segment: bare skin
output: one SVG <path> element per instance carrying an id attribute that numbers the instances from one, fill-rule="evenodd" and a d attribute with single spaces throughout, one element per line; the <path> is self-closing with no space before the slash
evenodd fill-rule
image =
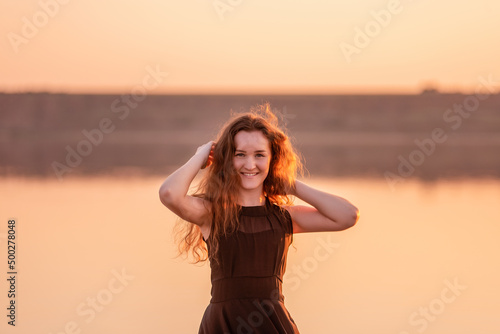
<path id="1" fill-rule="evenodd" d="M 300 181 L 295 180 L 295 188 L 289 193 L 305 202 L 311 206 L 298 205 L 286 207 L 292 218 L 294 233 L 333 231 L 340 231 L 353 226 L 359 218 L 359 210 L 346 199 L 313 188 Z M 198 148 L 194 156 L 166 179 L 160 188 L 159 193 L 162 203 L 181 218 L 199 226 L 205 239 L 209 236 L 210 230 L 209 223 L 206 219 L 210 203 L 204 199 L 187 195 L 189 187 L 199 170 L 208 166 L 212 163 L 215 142 L 211 141 Z M 269 166 L 272 159 L 269 142 L 260 131 L 239 131 L 235 137 L 236 150 L 233 160 L 233 165 L 240 175 L 242 179 L 239 195 L 239 204 L 243 206 L 256 206 L 263 205 L 265 198 L 263 192 L 263 183 L 269 171 Z"/>

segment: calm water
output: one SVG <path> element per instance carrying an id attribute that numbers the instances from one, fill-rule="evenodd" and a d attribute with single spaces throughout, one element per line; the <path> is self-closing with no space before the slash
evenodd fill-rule
<path id="1" fill-rule="evenodd" d="M 411 181 L 398 185 L 393 192 L 384 180 L 364 179 L 307 179 L 309 184 L 348 198 L 361 209 L 361 218 L 357 226 L 347 231 L 327 234 L 296 235 L 289 253 L 288 269 L 284 287 L 285 303 L 302 333 L 433 334 L 491 334 L 500 332 L 500 292 L 498 288 L 500 247 L 500 180 L 443 181 L 427 184 Z M 208 265 L 196 266 L 175 258 L 175 247 L 170 234 L 176 218 L 158 200 L 157 190 L 164 178 L 84 178 L 68 177 L 62 182 L 45 179 L 29 179 L 13 178 L 0 180 L 1 245 L 2 277 L 6 275 L 6 244 L 7 220 L 14 217 L 17 221 L 18 269 L 17 327 L 6 326 L 7 284 L 3 277 L 0 285 L 2 310 L 1 333 L 14 333 L 103 333 L 196 333 L 204 310 L 211 298 Z"/>

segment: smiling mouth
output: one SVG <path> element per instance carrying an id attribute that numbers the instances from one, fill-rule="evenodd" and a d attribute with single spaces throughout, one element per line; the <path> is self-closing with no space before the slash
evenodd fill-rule
<path id="1" fill-rule="evenodd" d="M 242 172 L 241 174 L 245 176 L 250 177 L 257 175 L 259 173 L 246 173 Z"/>

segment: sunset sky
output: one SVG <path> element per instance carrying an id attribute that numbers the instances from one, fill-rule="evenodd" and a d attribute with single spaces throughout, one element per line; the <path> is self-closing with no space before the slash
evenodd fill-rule
<path id="1" fill-rule="evenodd" d="M 24 0 L 20 1 L 2 1 L 0 5 L 1 38 L 0 47 L 0 92 L 41 91 L 82 93 L 127 93 L 143 82 L 153 68 L 163 73 L 157 86 L 148 88 L 150 93 L 415 93 L 432 84 L 444 91 L 470 91 L 478 85 L 478 77 L 491 75 L 500 82 L 500 46 L 498 42 L 500 2 L 493 0 L 459 1 L 401 0 L 310 1 L 216 0 L 172 1 Z"/>

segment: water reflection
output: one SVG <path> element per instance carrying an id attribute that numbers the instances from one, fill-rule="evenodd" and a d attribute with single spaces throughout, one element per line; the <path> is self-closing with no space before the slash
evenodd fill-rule
<path id="1" fill-rule="evenodd" d="M 368 179 L 318 179 L 305 180 L 311 184 L 350 199 L 361 209 L 361 219 L 355 228 L 338 233 L 297 235 L 289 254 L 288 271 L 284 287 L 287 307 L 303 333 L 396 333 L 462 334 L 494 332 L 499 327 L 500 291 L 494 288 L 500 278 L 497 265 L 500 249 L 497 239 L 500 232 L 500 180 L 479 180 L 441 181 L 430 184 L 407 180 L 392 190 L 384 180 Z M 196 266 L 175 258 L 175 247 L 170 234 L 176 217 L 159 203 L 157 191 L 163 177 L 69 177 L 64 180 L 9 178 L 1 179 L 0 203 L 3 223 L 0 231 L 1 249 L 5 250 L 6 221 L 10 217 L 18 221 L 19 268 L 19 319 L 15 331 L 2 322 L 2 333 L 59 333 L 73 325 L 87 333 L 195 333 L 210 297 L 209 266 Z M 1 291 L 6 291 L 6 282 L 2 280 Z"/>

